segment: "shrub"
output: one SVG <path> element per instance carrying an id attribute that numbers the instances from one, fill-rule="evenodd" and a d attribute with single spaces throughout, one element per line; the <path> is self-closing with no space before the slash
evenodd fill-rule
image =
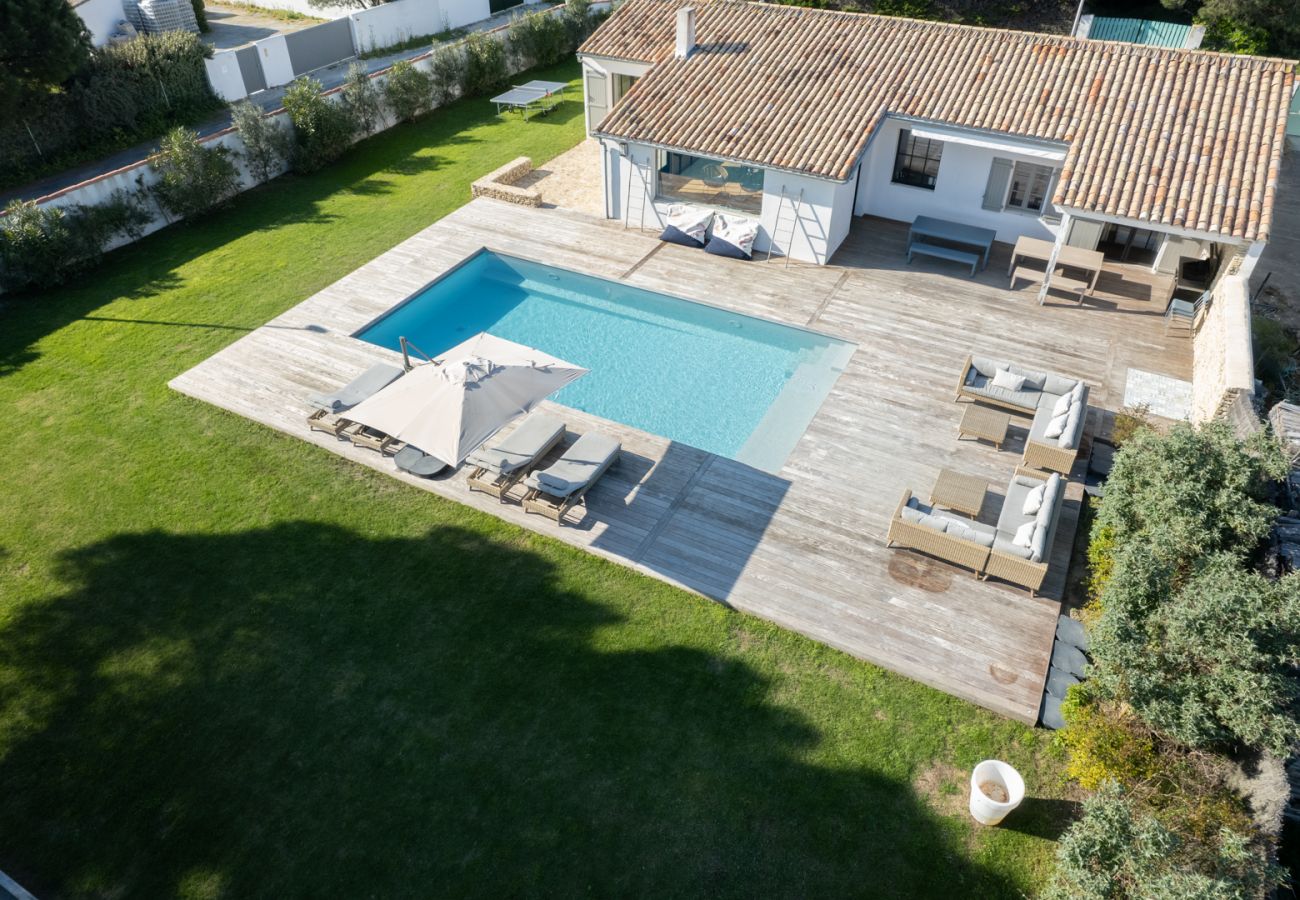
<path id="1" fill-rule="evenodd" d="M 609 15 L 609 9 L 599 13 L 592 13 L 590 0 L 567 0 L 562 13 L 564 26 L 569 36 L 569 49 L 574 50 L 594 31 L 595 27 Z"/>
<path id="2" fill-rule="evenodd" d="M 296 80 L 285 93 L 283 103 L 293 125 L 295 140 L 293 163 L 295 169 L 304 172 L 316 171 L 339 157 L 350 147 L 355 131 L 354 122 L 346 110 L 321 95 L 322 85 L 314 79 L 306 77 Z"/>
<path id="3" fill-rule="evenodd" d="M 193 11 L 195 15 L 197 25 L 202 33 L 209 33 L 211 29 L 206 17 L 206 13 L 204 0 L 190 0 Z"/>
<path id="4" fill-rule="evenodd" d="M 465 54 L 461 44 L 434 46 L 430 59 L 431 90 L 433 103 L 438 106 L 444 105 L 454 99 L 464 79 L 465 61 Z"/>
<path id="5" fill-rule="evenodd" d="M 1277 509 L 1262 501 L 1270 482 L 1285 476 L 1288 466 L 1276 441 L 1265 431 L 1244 442 L 1237 439 L 1224 423 L 1212 423 L 1196 428 L 1182 422 L 1164 436 L 1151 430 L 1138 430 L 1116 455 L 1094 528 L 1109 530 L 1117 547 L 1141 543 L 1149 545 L 1156 558 L 1174 567 L 1176 572 L 1209 555 L 1225 551 L 1243 557 L 1268 533 Z"/>
<path id="6" fill-rule="evenodd" d="M 281 168 L 289 159 L 293 150 L 291 133 L 273 117 L 266 116 L 259 106 L 243 99 L 232 107 L 232 119 L 244 146 L 242 156 L 252 176 L 259 182 L 265 182 L 279 173 Z"/>
<path id="7" fill-rule="evenodd" d="M 1102 595 L 1102 612 L 1091 635 L 1094 687 L 1107 697 L 1126 701 L 1149 726 L 1188 746 L 1203 748 L 1243 745 L 1284 755 L 1300 734 L 1300 726 L 1290 709 L 1300 695 L 1300 685 L 1291 668 L 1300 657 L 1300 576 L 1291 575 L 1274 583 L 1241 567 L 1236 558 L 1224 553 L 1203 561 L 1193 576 L 1176 587 L 1172 568 L 1156 559 L 1148 547 L 1137 544 L 1123 548 L 1114 558 L 1115 569 Z"/>
<path id="8" fill-rule="evenodd" d="M 432 104 L 432 84 L 429 76 L 417 69 L 408 61 L 404 60 L 394 64 L 389 71 L 384 87 L 384 97 L 387 104 L 399 121 L 410 121 L 429 111 Z"/>
<path id="9" fill-rule="evenodd" d="M 238 190 L 240 184 L 238 172 L 231 158 L 231 151 L 222 146 L 204 146 L 198 140 L 197 133 L 177 127 L 166 135 L 157 154 L 150 162 L 151 169 L 160 177 L 149 189 L 159 204 L 169 215 L 188 218 L 224 202 Z"/>
<path id="10" fill-rule="evenodd" d="M 499 39 L 476 32 L 468 36 L 462 44 L 464 56 L 464 67 L 461 84 L 461 95 L 468 97 L 485 93 L 502 84 L 509 77 L 504 43 Z"/>
<path id="11" fill-rule="evenodd" d="M 5 216 L 0 219 L 0 283 L 8 290 L 51 287 L 60 284 L 98 259 L 107 243 L 119 233 L 137 238 L 150 217 L 134 195 L 119 190 L 102 204 L 93 207 L 73 206 L 62 208 L 39 206 L 33 201 L 13 201 L 5 208 Z"/>
<path id="12" fill-rule="evenodd" d="M 1161 770 L 1162 761 L 1158 753 L 1155 739 L 1132 715 L 1126 714 L 1116 705 L 1102 703 L 1092 694 L 1088 681 L 1071 688 L 1061 708 L 1067 727 L 1056 733 L 1055 742 L 1067 752 L 1067 774 L 1081 786 L 1094 791 L 1109 782 L 1115 782 L 1130 788 L 1153 777 Z"/>
<path id="13" fill-rule="evenodd" d="M 130 41 L 93 50 L 87 63 L 58 91 L 47 91 L 21 109 L 21 116 L 0 122 L 0 186 L 16 183 L 35 174 L 80 162 L 162 133 L 179 124 L 197 120 L 222 106 L 211 90 L 203 62 L 213 51 L 196 36 L 187 32 L 170 32 L 159 35 L 142 35 Z"/>
<path id="14" fill-rule="evenodd" d="M 352 119 L 357 130 L 366 135 L 371 134 L 382 116 L 381 96 L 379 88 L 375 84 L 364 67 L 354 62 L 349 68 L 341 92 L 343 105 Z"/>
<path id="15" fill-rule="evenodd" d="M 1212 900 L 1256 900 L 1268 890 L 1286 883 L 1285 873 L 1269 861 L 1249 834 L 1222 828 L 1207 859 L 1153 816 L 1137 811 L 1120 788 L 1112 785 L 1085 801 L 1083 814 L 1061 838 L 1057 850 L 1057 869 L 1043 896 L 1047 900 Z"/>
<path id="16" fill-rule="evenodd" d="M 573 40 L 565 18 L 545 12 L 533 12 L 520 16 L 510 23 L 508 34 L 510 50 L 522 68 L 538 65 L 550 65 L 558 62 L 574 49 Z"/>

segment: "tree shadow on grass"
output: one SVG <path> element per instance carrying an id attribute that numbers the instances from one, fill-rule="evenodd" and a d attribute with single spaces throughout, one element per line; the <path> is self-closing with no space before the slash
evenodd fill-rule
<path id="1" fill-rule="evenodd" d="M 806 761 L 820 735 L 799 713 L 774 703 L 769 676 L 732 657 L 676 644 L 644 620 L 633 631 L 616 609 L 592 597 L 589 570 L 558 568 L 535 552 L 458 527 L 441 527 L 418 539 L 378 538 L 329 525 L 297 522 L 223 535 L 123 534 L 65 555 L 65 594 L 15 609 L 0 632 L 0 831 L 0 866 L 41 896 L 625 895 L 990 897 L 1019 895 L 1015 885 L 965 859 L 963 848 L 907 785 L 865 768 L 823 767 Z"/>

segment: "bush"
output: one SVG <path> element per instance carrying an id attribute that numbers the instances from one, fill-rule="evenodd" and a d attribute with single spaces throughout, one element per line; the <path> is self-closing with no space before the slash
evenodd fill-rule
<path id="1" fill-rule="evenodd" d="M 223 146 L 205 146 L 200 143 L 196 132 L 177 127 L 166 135 L 158 153 L 150 162 L 150 167 L 160 177 L 149 189 L 164 211 L 172 216 L 187 218 L 223 203 L 236 193 L 240 185 L 238 172 L 231 158 L 231 151 Z"/>
<path id="2" fill-rule="evenodd" d="M 431 91 L 434 105 L 443 106 L 455 98 L 464 80 L 465 62 L 465 54 L 461 44 L 439 45 L 433 49 L 430 60 Z"/>
<path id="3" fill-rule="evenodd" d="M 1251 834 L 1221 828 L 1207 857 L 1152 816 L 1137 811 L 1119 787 L 1112 785 L 1084 802 L 1083 814 L 1059 840 L 1056 873 L 1042 896 L 1047 900 L 1257 900 L 1269 889 L 1286 884 L 1285 872 L 1270 862 Z"/>
<path id="4" fill-rule="evenodd" d="M 293 151 L 292 134 L 273 117 L 266 116 L 261 108 L 249 101 L 243 100 L 232 106 L 232 120 L 244 146 L 242 157 L 254 179 L 259 182 L 264 182 L 279 174 L 282 166 L 290 159 Z"/>
<path id="5" fill-rule="evenodd" d="M 307 77 L 296 80 L 285 93 L 283 103 L 293 125 L 295 140 L 293 166 L 302 173 L 316 171 L 338 158 L 350 147 L 355 133 L 355 123 L 343 107 L 332 102 L 321 94 L 322 85 L 314 79 Z"/>
<path id="6" fill-rule="evenodd" d="M 590 8 L 591 4 L 590 0 L 567 0 L 564 6 L 562 15 L 565 28 L 569 36 L 569 44 L 570 50 L 575 50 L 594 30 L 596 26 L 610 14 L 608 8 L 599 13 L 593 13 Z"/>
<path id="7" fill-rule="evenodd" d="M 366 135 L 371 134 L 382 116 L 381 96 L 380 91 L 368 74 L 367 69 L 356 62 L 349 66 L 341 92 L 343 105 L 352 119 L 357 130 Z"/>
<path id="8" fill-rule="evenodd" d="M 195 15 L 197 25 L 202 33 L 209 33 L 211 29 L 206 17 L 206 13 L 204 0 L 190 0 L 193 11 Z"/>
<path id="9" fill-rule="evenodd" d="M 1061 708 L 1067 727 L 1056 733 L 1055 742 L 1067 752 L 1067 774 L 1085 789 L 1096 790 L 1111 781 L 1130 788 L 1151 778 L 1161 770 L 1162 761 L 1157 751 L 1156 740 L 1142 724 L 1116 706 L 1101 703 L 1093 696 L 1088 681 L 1071 688 Z"/>
<path id="10" fill-rule="evenodd" d="M 0 284 L 8 290 L 51 287 L 63 283 L 68 277 L 81 271 L 98 259 L 107 243 L 119 233 L 138 238 L 150 217 L 136 196 L 119 190 L 102 204 L 93 207 L 73 206 L 62 208 L 39 206 L 33 201 L 13 201 L 6 207 L 4 217 L 0 219 Z"/>
<path id="11" fill-rule="evenodd" d="M 516 18 L 509 26 L 509 47 L 520 68 L 557 63 L 575 49 L 566 18 L 546 12 L 531 12 Z"/>
<path id="12" fill-rule="evenodd" d="M 1115 569 L 1101 597 L 1102 612 L 1091 635 L 1093 685 L 1102 695 L 1128 703 L 1150 727 L 1192 748 L 1223 748 L 1242 745 L 1285 756 L 1292 743 L 1300 738 L 1300 725 L 1292 713 L 1300 688 L 1292 667 L 1300 657 L 1300 576 L 1294 575 L 1273 582 L 1242 568 L 1235 557 L 1223 553 L 1202 561 L 1195 574 L 1176 587 L 1173 568 L 1158 561 L 1147 546 L 1137 544 L 1123 548 L 1114 559 Z"/>
<path id="13" fill-rule="evenodd" d="M 156 137 L 176 125 L 196 121 L 223 105 L 211 91 L 203 62 L 213 51 L 196 36 L 187 32 L 170 32 L 160 35 L 142 35 L 125 43 L 94 49 L 87 64 L 58 91 L 49 91 L 20 111 L 21 115 L 0 123 L 0 187 L 17 183 L 43 172 L 78 163 L 144 139 Z"/>
<path id="14" fill-rule="evenodd" d="M 1156 559 L 1173 566 L 1178 573 L 1204 557 L 1224 551 L 1244 558 L 1268 532 L 1278 510 L 1262 500 L 1270 483 L 1285 476 L 1288 466 L 1276 441 L 1265 431 L 1244 442 L 1237 439 L 1224 423 L 1212 423 L 1196 428 L 1182 422 L 1164 436 L 1151 430 L 1138 430 L 1117 453 L 1094 528 L 1110 531 L 1117 547 L 1140 543 L 1149 545 Z"/>
<path id="15" fill-rule="evenodd" d="M 464 67 L 461 83 L 461 95 L 468 97 L 483 94 L 501 85 L 508 78 L 508 71 L 505 46 L 500 39 L 474 32 L 462 44 L 464 55 Z"/>
<path id="16" fill-rule="evenodd" d="M 416 68 L 408 61 L 404 60 L 394 64 L 389 71 L 384 87 L 384 99 L 398 121 L 410 121 L 429 111 L 433 102 L 432 85 L 430 77 Z"/>

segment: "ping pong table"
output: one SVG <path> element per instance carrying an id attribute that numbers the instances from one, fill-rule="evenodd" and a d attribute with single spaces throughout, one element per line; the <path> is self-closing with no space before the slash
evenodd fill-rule
<path id="1" fill-rule="evenodd" d="M 533 112 L 545 114 L 563 101 L 568 83 L 539 80 L 534 80 L 522 85 L 513 86 L 510 90 L 490 99 L 496 105 L 498 115 L 513 109 L 519 109 L 526 121 Z"/>

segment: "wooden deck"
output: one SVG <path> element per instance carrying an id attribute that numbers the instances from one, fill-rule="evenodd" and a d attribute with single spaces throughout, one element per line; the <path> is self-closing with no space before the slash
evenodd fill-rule
<path id="1" fill-rule="evenodd" d="M 887 521 L 905 487 L 927 492 L 940 467 L 986 476 L 992 486 L 983 517 L 993 518 L 1019 455 L 1028 423 L 1016 419 L 1003 450 L 956 437 L 961 409 L 952 401 L 959 365 L 971 350 L 1085 378 L 1093 385 L 1092 404 L 1115 409 L 1130 366 L 1181 378 L 1190 377 L 1190 342 L 1184 334 L 1163 335 L 1163 285 L 1109 275 L 1099 298 L 1079 307 L 1065 297 L 1040 307 L 1032 286 L 1011 294 L 1005 276 L 1010 248 L 999 244 L 987 270 L 972 280 L 942 261 L 904 260 L 905 226 L 861 219 L 830 267 L 739 262 L 705 255 L 569 211 L 526 209 L 484 199 L 469 204 L 172 381 L 174 388 L 440 494 L 632 566 L 1019 720 L 1035 722 L 1049 658 L 1068 548 L 1058 545 L 1046 598 L 1008 585 L 977 580 L 959 568 L 883 545 Z M 574 434 L 595 426 L 616 433 L 625 444 L 621 461 L 589 496 L 589 508 L 562 527 L 466 488 L 464 471 L 425 483 L 396 472 L 390 460 L 306 429 L 307 395 L 345 383 L 373 361 L 396 355 L 348 336 L 482 246 L 823 331 L 854 341 L 859 348 L 779 476 L 558 406 Z"/>

